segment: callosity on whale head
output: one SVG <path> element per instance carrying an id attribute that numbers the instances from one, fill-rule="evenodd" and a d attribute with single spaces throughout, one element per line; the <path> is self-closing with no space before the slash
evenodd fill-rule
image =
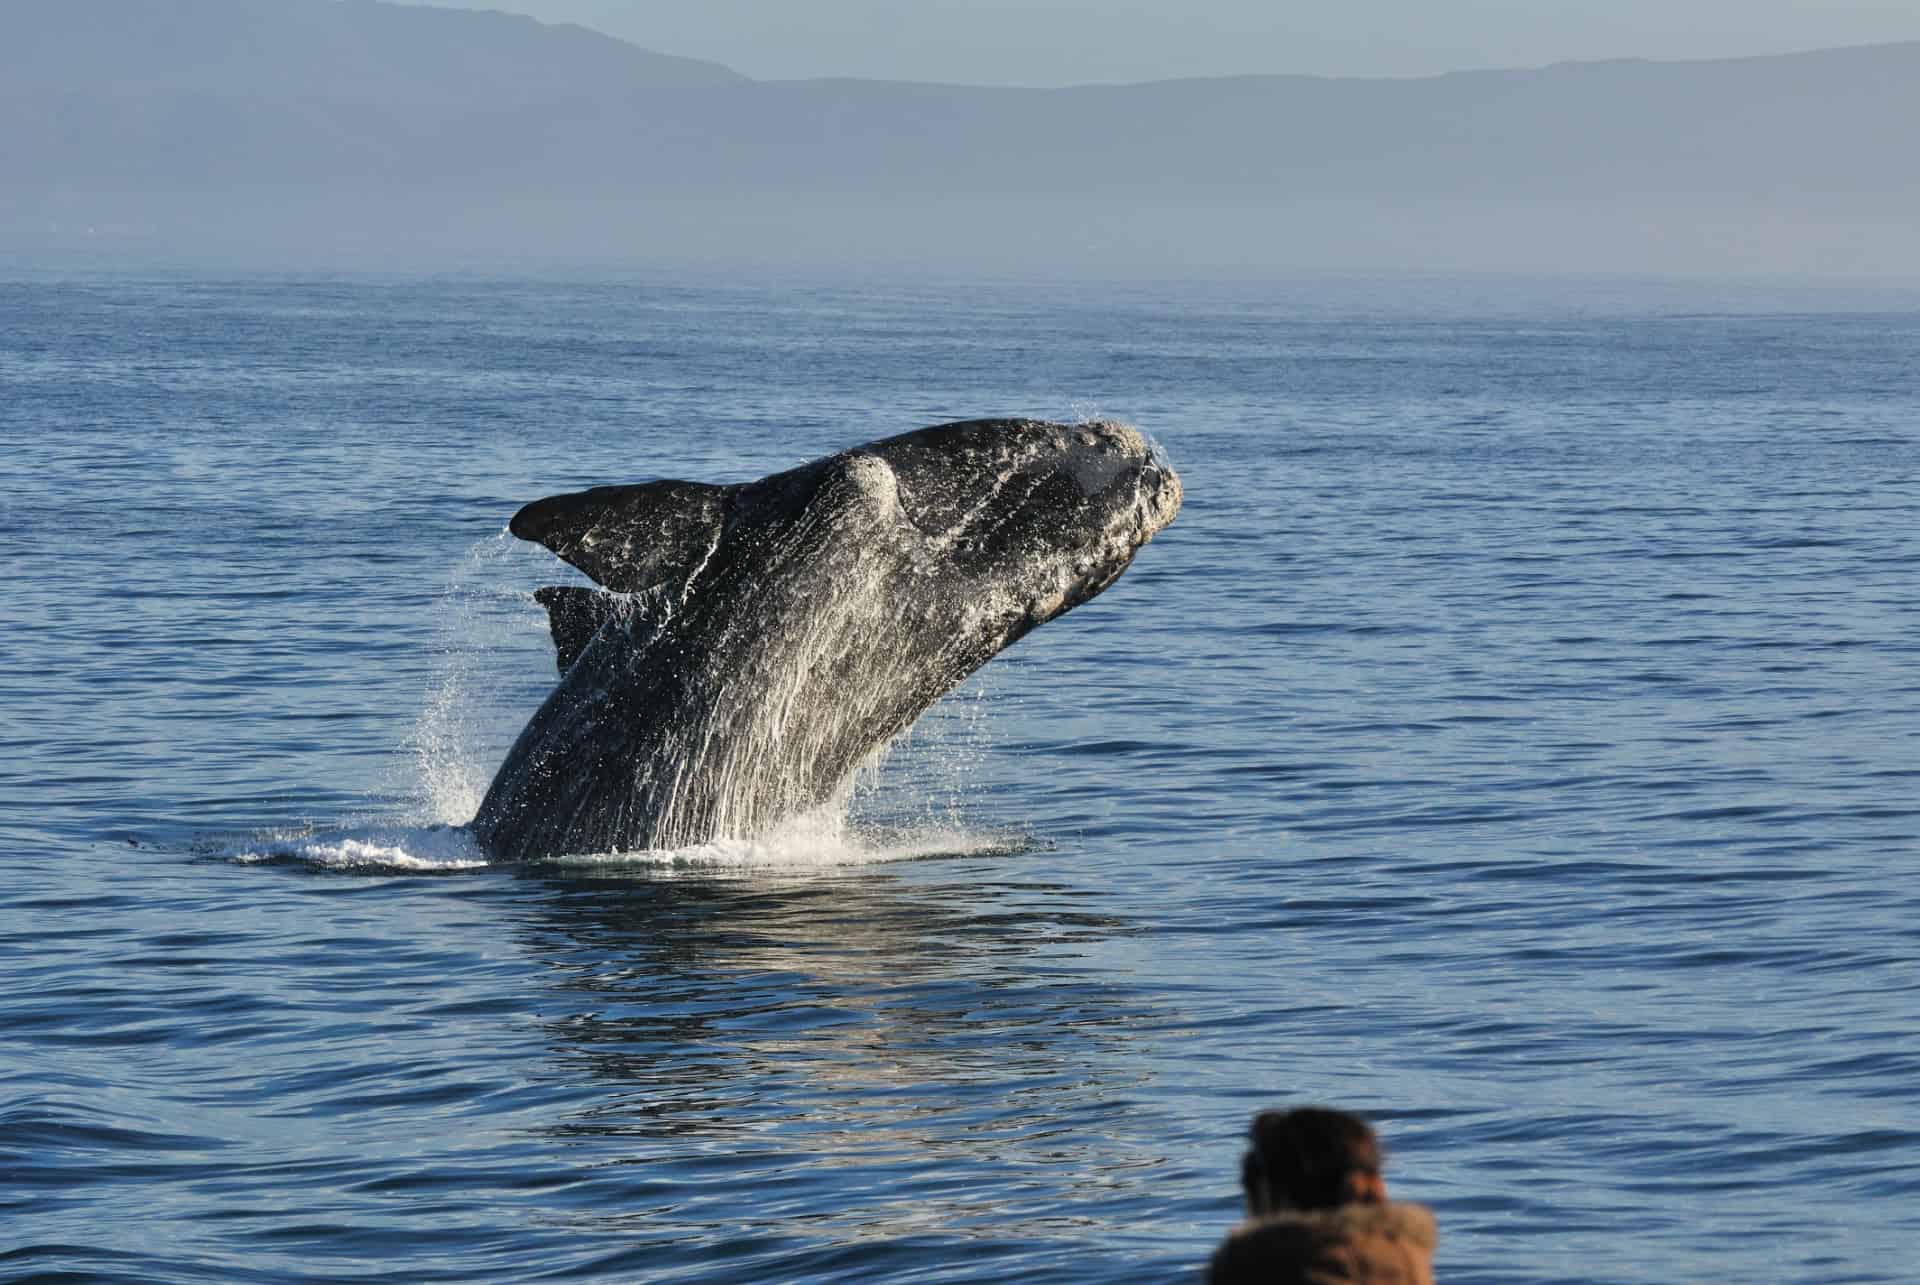
<path id="1" fill-rule="evenodd" d="M 508 754 L 473 823 L 481 842 L 502 859 L 679 846 L 755 834 L 833 797 L 862 760 L 908 726 L 936 699 L 1023 633 L 1099 593 L 1125 570 L 1138 548 L 1176 516 L 1182 496 L 1179 478 L 1137 430 L 1123 424 L 982 420 L 931 427 L 869 444 L 750 483 L 727 486 L 671 481 L 607 487 L 535 501 L 513 518 L 513 533 L 544 544 L 608 589 L 545 589 L 562 679 Z"/>

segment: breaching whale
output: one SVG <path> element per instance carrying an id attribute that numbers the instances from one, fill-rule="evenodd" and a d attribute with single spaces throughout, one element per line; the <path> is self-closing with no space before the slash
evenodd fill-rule
<path id="1" fill-rule="evenodd" d="M 542 544 L 602 585 L 542 588 L 562 678 L 507 754 L 472 823 L 477 839 L 496 860 L 674 847 L 757 835 L 832 798 L 858 766 L 960 681 L 1026 632 L 1102 592 L 1181 507 L 1180 479 L 1134 427 L 999 419 L 943 424 L 872 442 L 744 485 L 661 480 L 553 496 L 524 506 L 509 523 L 513 535 Z"/>

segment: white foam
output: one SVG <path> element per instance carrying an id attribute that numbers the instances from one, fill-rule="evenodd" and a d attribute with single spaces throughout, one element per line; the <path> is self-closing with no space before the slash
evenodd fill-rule
<path id="1" fill-rule="evenodd" d="M 481 869 L 490 864 L 469 831 L 449 826 L 388 826 L 317 830 L 309 829 L 268 831 L 238 839 L 205 845 L 215 854 L 239 863 L 296 862 L 327 869 L 388 870 L 437 873 Z"/>
<path id="2" fill-rule="evenodd" d="M 694 792 L 685 806 L 677 789 L 668 789 L 653 834 L 673 842 L 700 835 L 757 833 L 755 838 L 727 838 L 671 848 L 567 856 L 561 862 L 576 866 L 803 871 L 1024 848 L 1024 840 L 971 831 L 957 815 L 987 725 L 977 682 L 939 705 L 925 724 L 933 733 L 893 776 L 880 818 L 871 805 L 853 809 L 856 796 L 871 792 L 890 746 L 879 746 L 841 782 L 824 807 L 764 830 L 768 820 L 812 794 L 811 783 L 792 761 L 812 742 L 834 744 L 846 739 L 845 726 L 877 722 L 862 706 L 891 689 L 884 679 L 823 708 L 801 708 L 809 676 L 830 668 L 840 640 L 873 604 L 884 602 L 887 564 L 877 556 L 863 561 L 811 615 L 792 621 L 792 656 L 765 679 L 752 704 L 716 739 L 714 726 L 692 726 L 669 740 L 657 762 L 637 765 L 635 770 L 698 776 L 716 788 Z M 248 859 L 303 861 L 330 868 L 463 869 L 488 864 L 461 827 L 476 815 L 504 746 L 523 715 L 502 697 L 501 670 L 523 669 L 530 656 L 550 672 L 545 613 L 532 607 L 531 591 L 500 584 L 551 570 L 518 566 L 525 544 L 504 533 L 477 542 L 454 572 L 437 605 L 439 644 L 425 702 L 408 741 L 411 780 L 394 780 L 390 792 L 413 803 L 394 820 L 415 826 L 371 837 L 361 833 L 275 835 Z M 462 850 L 448 854 L 442 847 L 449 832 L 461 836 Z M 1009 599 L 994 608 L 1004 616 L 1020 607 Z"/>
<path id="3" fill-rule="evenodd" d="M 946 856 L 974 856 L 1023 851 L 1033 846 L 1026 836 L 944 827 L 851 830 L 840 824 L 806 819 L 759 838 L 720 840 L 678 849 L 573 855 L 557 858 L 539 865 L 657 874 L 716 872 L 745 873 L 804 873 Z M 308 828 L 265 831 L 248 836 L 202 841 L 200 851 L 241 864 L 292 863 L 319 869 L 370 872 L 449 873 L 487 869 L 493 864 L 464 827 L 389 825 L 319 830 Z"/>
<path id="4" fill-rule="evenodd" d="M 941 857 L 990 855 L 1025 850 L 1033 845 L 1022 835 L 942 828 L 812 833 L 785 826 L 780 831 L 756 839 L 723 839 L 676 849 L 562 856 L 551 861 L 552 865 L 612 870 L 624 867 L 664 874 L 720 872 L 770 874 L 816 872 Z"/>

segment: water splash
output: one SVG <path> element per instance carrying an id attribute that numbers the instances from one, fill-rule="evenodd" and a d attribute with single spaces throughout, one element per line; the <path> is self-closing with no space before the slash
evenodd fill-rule
<path id="1" fill-rule="evenodd" d="M 982 775 L 1001 734 L 992 668 L 988 666 L 938 701 L 918 720 L 883 746 L 856 772 L 847 792 L 846 812 L 849 825 L 867 833 L 921 831 L 967 833 L 977 829 Z"/>
<path id="2" fill-rule="evenodd" d="M 649 849 L 631 852 L 563 856 L 542 864 L 604 873 L 643 872 L 652 875 L 751 874 L 759 876 L 871 866 L 941 857 L 999 855 L 1032 850 L 1035 845 L 1029 837 L 1015 832 L 976 831 L 946 827 L 865 829 L 850 827 L 839 808 L 826 808 L 790 820 L 752 839 L 718 839 L 677 849 Z"/>
<path id="3" fill-rule="evenodd" d="M 546 665 L 544 614 L 517 582 L 551 578 L 551 567 L 504 531 L 474 544 L 453 572 L 436 605 L 438 648 L 431 684 L 407 744 L 412 789 L 396 790 L 419 800 L 410 825 L 320 831 L 310 827 L 282 829 L 215 843 L 206 851 L 235 861 L 300 863 L 330 869 L 438 872 L 485 867 L 488 858 L 466 828 L 491 778 L 487 738 L 500 727 L 498 677 L 508 651 L 527 650 Z M 687 846 L 566 856 L 561 864 L 619 871 L 824 869 L 948 855 L 1023 850 L 1032 844 L 1020 835 L 972 828 L 963 812 L 971 771 L 985 755 L 991 727 L 984 685 L 974 682 L 952 696 L 916 735 L 912 729 L 869 755 L 824 804 L 751 839 L 725 839 Z M 666 627 L 686 595 L 608 595 L 639 629 L 654 633 Z M 785 720 L 776 718 L 758 739 L 761 754 L 771 753 Z M 815 622 L 815 660 L 831 645 L 833 630 Z M 752 791 L 751 770 L 734 764 L 735 794 Z M 777 710 L 794 704 L 775 692 L 767 700 Z"/>
<path id="4" fill-rule="evenodd" d="M 468 830 L 450 826 L 369 826 L 324 830 L 307 827 L 271 830 L 245 836 L 205 839 L 195 846 L 198 853 L 243 864 L 300 864 L 327 870 L 368 872 L 449 873 L 483 869 L 490 864 Z"/>
<path id="5" fill-rule="evenodd" d="M 1036 843 L 1024 833 L 945 826 L 866 827 L 849 825 L 841 812 L 827 809 L 792 820 L 759 838 L 717 840 L 684 848 L 567 855 L 528 865 L 608 876 L 674 877 L 708 874 L 762 876 L 854 868 L 941 857 L 1000 855 L 1034 850 Z M 371 825 L 330 829 L 291 827 L 244 835 L 205 837 L 192 846 L 196 855 L 246 865 L 294 866 L 335 873 L 434 875 L 465 873 L 495 868 L 468 829 L 458 826 Z"/>
<path id="6" fill-rule="evenodd" d="M 525 558 L 525 546 L 504 531 L 476 543 L 453 573 L 437 604 L 439 645 L 434 678 L 408 741 L 415 778 L 411 794 L 418 798 L 422 824 L 461 825 L 472 818 L 488 785 L 494 753 L 487 752 L 490 728 L 485 713 L 497 706 L 494 680 L 509 631 L 522 631 L 530 618 L 527 593 L 503 584 L 507 564 Z"/>

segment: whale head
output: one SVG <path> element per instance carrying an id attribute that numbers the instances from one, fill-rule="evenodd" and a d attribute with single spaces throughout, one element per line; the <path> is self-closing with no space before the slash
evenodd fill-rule
<path id="1" fill-rule="evenodd" d="M 513 534 L 545 545 L 609 589 L 628 593 L 661 589 L 680 601 L 711 593 L 742 567 L 764 591 L 775 582 L 771 570 L 811 564 L 816 581 L 855 558 L 890 574 L 896 594 L 964 600 L 971 618 L 994 621 L 998 646 L 1092 598 L 1119 577 L 1139 548 L 1173 520 L 1182 502 L 1182 483 L 1160 451 L 1133 426 L 1105 420 L 1068 425 L 1023 419 L 989 419 L 939 425 L 880 440 L 754 482 L 724 486 L 672 480 L 601 488 L 534 501 L 513 517 Z"/>
<path id="2" fill-rule="evenodd" d="M 983 616 L 997 619 L 1005 633 L 1000 645 L 1098 594 L 1123 572 L 1139 548 L 1174 519 L 1182 500 L 1181 482 L 1160 451 L 1135 427 L 1107 420 L 1067 425 L 1028 420 L 981 420 L 938 426 L 880 441 L 851 454 L 875 459 L 887 465 L 902 520 L 922 541 L 922 556 L 937 560 L 954 593 L 970 594 Z"/>

